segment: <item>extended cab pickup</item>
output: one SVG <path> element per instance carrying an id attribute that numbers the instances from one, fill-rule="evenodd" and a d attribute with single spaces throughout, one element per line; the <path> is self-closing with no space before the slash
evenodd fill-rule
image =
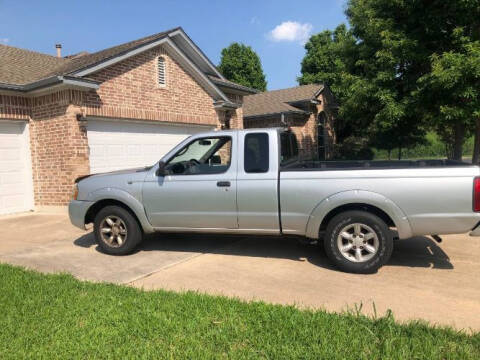
<path id="1" fill-rule="evenodd" d="M 431 235 L 461 233 L 471 231 L 471 235 L 480 235 L 480 188 L 479 167 L 446 160 L 406 161 L 310 162 L 297 160 L 298 150 L 295 136 L 286 129 L 250 129 L 207 132 L 192 136 L 182 142 L 151 167 L 86 176 L 76 180 L 74 199 L 69 206 L 71 223 L 85 229 L 85 224 L 93 223 L 96 240 L 105 253 L 121 255 L 131 252 L 141 241 L 144 233 L 163 232 L 195 232 L 285 235 L 295 235 L 322 240 L 327 254 L 331 261 L 344 271 L 361 273 L 374 271 L 387 262 L 393 250 L 393 237 L 404 239 L 419 235 Z"/>

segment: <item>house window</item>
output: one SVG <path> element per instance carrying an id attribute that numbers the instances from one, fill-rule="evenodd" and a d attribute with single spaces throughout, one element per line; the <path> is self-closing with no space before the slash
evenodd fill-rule
<path id="1" fill-rule="evenodd" d="M 166 85 L 166 68 L 165 59 L 162 57 L 158 57 L 157 71 L 157 75 L 158 85 L 162 87 L 165 87 Z"/>

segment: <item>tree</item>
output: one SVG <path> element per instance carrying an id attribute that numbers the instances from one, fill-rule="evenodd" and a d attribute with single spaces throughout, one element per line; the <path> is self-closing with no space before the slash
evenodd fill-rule
<path id="1" fill-rule="evenodd" d="M 332 82 L 332 86 L 340 101 L 340 113 L 347 125 L 366 134 L 375 146 L 390 149 L 394 146 L 404 148 L 423 142 L 426 128 L 436 129 L 452 150 L 448 153 L 451 158 L 461 158 L 463 142 L 471 126 L 468 116 L 473 113 L 466 107 L 472 107 L 472 100 L 454 91 L 440 90 L 442 73 L 449 70 L 458 72 L 458 66 L 452 65 L 454 55 L 466 61 L 466 56 L 473 59 L 475 55 L 468 55 L 464 47 L 459 45 L 459 33 L 464 39 L 463 43 L 477 42 L 480 31 L 480 8 L 478 0 L 420 0 L 416 1 L 396 0 L 349 0 L 346 12 L 350 25 L 348 30 L 343 26 L 342 34 L 348 34 L 349 41 L 338 41 L 343 38 L 327 32 L 312 37 L 306 47 L 307 53 L 302 64 L 302 75 L 300 83 L 325 79 Z M 465 67 L 457 79 L 457 89 L 464 87 L 461 81 L 470 75 Z M 466 91 L 476 84 L 474 79 Z M 480 138 L 477 146 L 480 152 Z"/>
<path id="2" fill-rule="evenodd" d="M 434 79 L 438 79 L 440 67 L 434 63 L 445 54 L 459 51 L 460 47 L 458 39 L 460 33 L 466 42 L 477 40 L 480 30 L 480 8 L 478 0 L 451 0 L 447 1 L 437 0 L 422 1 L 388 0 L 350 0 L 347 11 L 354 35 L 361 39 L 362 57 L 365 60 L 371 59 L 368 65 L 371 71 L 366 70 L 366 76 L 381 88 L 380 99 L 383 106 L 376 119 L 387 123 L 392 121 L 398 125 L 409 120 L 412 124 L 421 122 L 419 130 L 426 126 L 437 130 L 447 145 L 449 158 L 461 159 L 463 143 L 469 130 L 469 122 L 466 117 L 445 113 L 449 96 L 446 89 L 434 91 L 435 83 Z M 465 103 L 459 103 L 455 110 L 463 108 Z M 436 116 L 443 107 L 444 111 L 443 116 Z M 437 66 L 437 75 L 432 76 L 435 66 Z M 446 121 L 446 116 L 451 120 Z"/>
<path id="3" fill-rule="evenodd" d="M 337 138 L 340 140 L 353 134 L 355 129 L 364 128 L 369 124 L 363 120 L 370 117 L 365 114 L 370 112 L 371 106 L 362 101 L 355 101 L 355 106 L 351 106 L 358 95 L 362 97 L 363 91 L 357 92 L 369 85 L 362 82 L 362 68 L 356 65 L 359 59 L 357 40 L 344 24 L 340 24 L 334 31 L 327 30 L 312 36 L 305 45 L 306 53 L 301 65 L 301 76 L 297 79 L 300 85 L 315 83 L 327 83 L 341 104 L 339 116 L 343 119 L 341 128 L 337 129 Z"/>
<path id="4" fill-rule="evenodd" d="M 243 44 L 233 43 L 231 45 L 221 51 L 221 61 L 219 67 L 220 72 L 229 80 L 236 83 L 262 91 L 266 91 L 267 84 L 259 56 L 257 54 L 251 47 Z"/>
<path id="5" fill-rule="evenodd" d="M 396 93 L 394 84 L 388 84 L 385 70 L 382 79 L 375 78 L 381 66 L 372 63 L 372 50 L 359 40 L 354 34 L 352 30 L 347 30 L 346 26 L 342 24 L 332 32 L 327 30 L 311 37 L 305 46 L 306 54 L 302 62 L 302 76 L 298 79 L 300 84 L 319 82 L 326 82 L 332 89 L 340 103 L 339 116 L 342 120 L 343 127 L 336 128 L 338 141 L 342 142 L 348 139 L 349 143 L 362 143 L 358 139 L 363 138 L 369 140 L 365 143 L 390 152 L 394 148 L 407 148 L 423 142 L 425 133 L 420 124 L 410 112 L 405 111 L 410 101 L 409 99 L 400 99 Z"/>
<path id="6" fill-rule="evenodd" d="M 461 150 L 458 139 L 452 144 L 447 139 L 454 138 L 466 133 L 474 133 L 475 137 L 472 162 L 478 165 L 480 157 L 480 41 L 473 41 L 468 37 L 464 36 L 464 31 L 461 27 L 455 30 L 459 43 L 459 49 L 455 51 L 449 51 L 439 55 L 435 54 L 431 57 L 432 63 L 432 71 L 421 78 L 419 82 L 422 86 L 421 95 L 428 107 L 429 112 L 427 116 L 445 143 L 450 145 L 447 149 L 451 158 L 461 158 Z"/>
<path id="7" fill-rule="evenodd" d="M 301 71 L 302 75 L 298 78 L 298 82 L 302 85 L 314 83 L 327 83 L 338 96 L 342 96 L 345 88 L 344 83 L 346 75 L 355 73 L 356 62 L 358 58 L 356 39 L 343 23 L 333 31 L 327 30 L 312 36 L 305 45 L 306 54 L 301 63 Z"/>

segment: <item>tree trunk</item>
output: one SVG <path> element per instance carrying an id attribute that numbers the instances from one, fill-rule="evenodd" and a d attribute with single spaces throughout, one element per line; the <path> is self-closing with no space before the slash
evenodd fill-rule
<path id="1" fill-rule="evenodd" d="M 478 117 L 476 122 L 476 126 L 474 138 L 474 146 L 472 158 L 472 164 L 478 165 L 479 164 L 480 156 L 480 117 Z"/>
<path id="2" fill-rule="evenodd" d="M 391 151 L 393 150 L 389 149 L 388 150 L 388 160 L 391 160 Z"/>
<path id="3" fill-rule="evenodd" d="M 454 134 L 454 142 L 452 158 L 453 160 L 457 160 L 461 161 L 462 159 L 463 145 L 465 134 L 465 124 L 459 121 L 457 121 L 455 125 Z"/>
<path id="4" fill-rule="evenodd" d="M 399 147 L 398 154 L 398 160 L 401 160 L 402 156 L 402 147 Z"/>

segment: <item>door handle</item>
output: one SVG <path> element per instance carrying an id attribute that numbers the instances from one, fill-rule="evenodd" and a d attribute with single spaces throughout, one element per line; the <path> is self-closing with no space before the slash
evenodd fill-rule
<path id="1" fill-rule="evenodd" d="M 231 185 L 230 181 L 218 181 L 217 184 L 218 187 L 230 187 Z"/>

